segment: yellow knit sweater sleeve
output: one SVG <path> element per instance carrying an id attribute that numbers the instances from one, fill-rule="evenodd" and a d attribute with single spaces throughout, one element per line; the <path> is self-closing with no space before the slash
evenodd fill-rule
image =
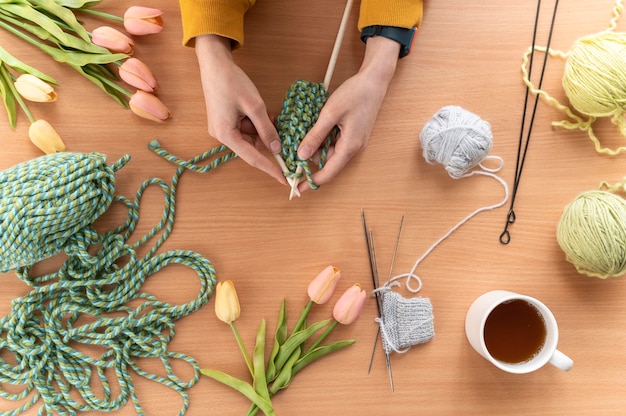
<path id="1" fill-rule="evenodd" d="M 179 0 L 183 26 L 183 44 L 187 46 L 194 46 L 194 37 L 204 34 L 216 34 L 231 39 L 236 47 L 243 44 L 244 34 L 244 18 L 245 12 L 253 6 L 256 0 Z"/>
<path id="2" fill-rule="evenodd" d="M 358 29 L 361 30 L 365 27 L 373 25 L 380 25 L 402 27 L 406 28 L 419 27 L 421 23 L 423 12 L 423 0 L 361 0 L 360 14 L 358 22 Z"/>
<path id="3" fill-rule="evenodd" d="M 179 0 L 183 26 L 183 45 L 193 46 L 195 37 L 202 34 L 217 34 L 231 39 L 235 47 L 242 45 L 244 38 L 244 15 L 254 4 L 256 0 Z M 360 14 L 358 24 L 359 30 L 369 25 L 386 25 L 410 28 L 421 24 L 423 9 L 423 0 L 361 0 Z"/>

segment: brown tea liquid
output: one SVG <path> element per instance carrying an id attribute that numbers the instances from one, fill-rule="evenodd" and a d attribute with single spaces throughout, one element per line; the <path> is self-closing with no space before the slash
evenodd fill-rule
<path id="1" fill-rule="evenodd" d="M 489 352 L 495 359 L 512 364 L 525 362 L 529 360 L 541 350 L 546 338 L 545 322 L 536 307 L 524 300 L 516 299 L 499 304 L 490 314 L 485 322 L 484 335 L 485 343 Z"/>

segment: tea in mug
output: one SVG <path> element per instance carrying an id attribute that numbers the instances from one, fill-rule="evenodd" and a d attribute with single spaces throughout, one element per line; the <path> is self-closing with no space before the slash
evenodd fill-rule
<path id="1" fill-rule="evenodd" d="M 500 361 L 513 364 L 526 362 L 534 357 L 544 345 L 546 337 L 546 329 L 544 320 L 538 309 L 527 301 L 519 299 L 515 299 L 502 303 L 492 310 L 487 318 L 484 329 L 484 341 L 491 356 Z"/>

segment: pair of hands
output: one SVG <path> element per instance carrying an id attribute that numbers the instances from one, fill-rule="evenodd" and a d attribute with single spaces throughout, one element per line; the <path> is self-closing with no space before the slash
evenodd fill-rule
<path id="1" fill-rule="evenodd" d="M 283 185 L 287 185 L 287 181 L 276 161 L 261 153 L 264 148 L 276 154 L 281 152 L 281 143 L 276 129 L 267 111 L 265 104 L 256 87 L 242 69 L 233 61 L 230 40 L 216 35 L 203 35 L 196 38 L 195 50 L 199 63 L 207 113 L 209 134 L 227 146 L 248 164 L 272 176 Z M 348 79 L 332 93 L 322 110 L 316 123 L 303 139 L 298 149 L 298 157 L 303 160 L 313 157 L 335 126 L 339 129 L 336 141 L 329 150 L 327 161 L 323 169 L 313 173 L 312 180 L 319 185 L 326 184 L 336 177 L 353 156 L 365 148 L 395 69 L 400 47 L 397 42 L 381 37 L 373 37 L 368 40 L 362 65 L 357 73 Z M 304 180 L 298 187 L 302 193 L 311 187 Z"/>

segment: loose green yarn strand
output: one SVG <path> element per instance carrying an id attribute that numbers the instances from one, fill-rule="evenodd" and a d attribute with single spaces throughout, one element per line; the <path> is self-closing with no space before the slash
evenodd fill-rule
<path id="1" fill-rule="evenodd" d="M 78 412 L 119 410 L 131 401 L 138 415 L 145 414 L 135 391 L 132 373 L 170 388 L 179 394 L 183 401 L 179 414 L 184 415 L 189 405 L 187 390 L 199 380 L 199 366 L 191 356 L 167 350 L 175 332 L 175 321 L 199 309 L 208 302 L 216 284 L 215 271 L 210 261 L 195 252 L 182 250 L 158 251 L 172 231 L 175 213 L 175 199 L 178 182 L 186 167 L 178 167 L 170 185 L 158 178 L 147 179 L 140 187 L 133 200 L 114 195 L 116 172 L 129 161 L 127 155 L 111 166 L 106 165 L 104 156 L 99 154 L 57 153 L 20 164 L 0 173 L 0 266 L 3 271 L 15 270 L 17 276 L 32 288 L 27 294 L 12 301 L 10 313 L 0 320 L 0 397 L 12 401 L 26 401 L 14 410 L 0 412 L 2 416 L 18 415 L 40 404 L 39 414 L 74 415 Z M 195 299 L 180 305 L 172 305 L 141 289 L 147 279 L 172 263 L 192 268 L 200 280 L 200 288 Z M 138 222 L 140 201 L 146 189 L 154 186 L 162 190 L 165 201 L 161 220 L 150 230 L 133 243 L 129 242 Z M 127 207 L 128 216 L 124 223 L 112 230 L 99 234 L 91 224 L 114 203 L 120 203 Z M 63 251 L 68 257 L 58 271 L 41 276 L 31 276 L 32 264 Z M 143 358 L 155 358 L 161 361 L 165 373 L 154 374 L 142 369 L 137 361 Z M 193 368 L 193 375 L 187 381 L 176 376 L 172 364 L 176 360 Z M 137 250 L 151 240 L 155 240 L 144 256 L 138 256 Z M 95 357 L 85 352 L 94 349 L 101 355 Z M 192 160 L 197 164 L 208 154 Z M 14 385 L 10 392 L 1 386 Z"/>

